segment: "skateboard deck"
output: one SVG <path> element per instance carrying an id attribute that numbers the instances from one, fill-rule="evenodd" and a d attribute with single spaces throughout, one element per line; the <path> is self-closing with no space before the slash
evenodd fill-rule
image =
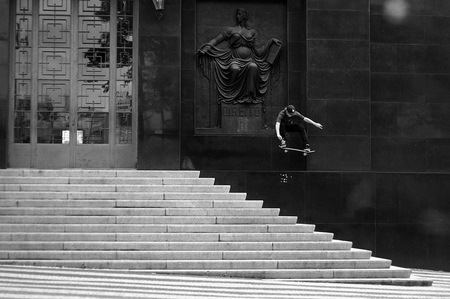
<path id="1" fill-rule="evenodd" d="M 304 156 L 306 156 L 311 153 L 313 153 L 316 151 L 314 150 L 307 151 L 300 149 L 285 147 L 283 147 L 279 146 L 286 154 L 289 151 L 295 151 L 302 152 Z"/>

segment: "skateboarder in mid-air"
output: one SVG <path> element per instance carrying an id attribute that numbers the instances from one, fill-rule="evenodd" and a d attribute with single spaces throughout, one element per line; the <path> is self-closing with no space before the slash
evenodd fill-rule
<path id="1" fill-rule="evenodd" d="M 308 138 L 306 132 L 305 128 L 302 124 L 293 122 L 295 119 L 302 120 L 305 122 L 313 125 L 320 129 L 323 129 L 323 126 L 319 123 L 317 123 L 296 111 L 294 105 L 289 105 L 279 112 L 276 122 L 275 127 L 277 136 L 281 143 L 280 147 L 282 148 L 286 147 L 286 143 L 285 132 L 299 132 L 301 136 L 303 143 L 303 147 L 305 151 L 310 152 L 310 146 Z"/>

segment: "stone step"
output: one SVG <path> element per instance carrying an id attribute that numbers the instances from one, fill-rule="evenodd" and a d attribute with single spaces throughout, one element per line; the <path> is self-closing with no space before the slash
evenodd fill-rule
<path id="1" fill-rule="evenodd" d="M 331 241 L 333 237 L 333 233 L 319 232 L 315 232 L 313 233 L 221 233 L 219 236 L 219 240 L 222 242 L 243 242 L 266 241 L 288 242 L 291 241 Z"/>
<path id="2" fill-rule="evenodd" d="M 391 261 L 382 259 L 372 258 L 368 260 L 316 260 L 298 260 L 294 261 L 290 260 L 227 260 L 210 261 L 196 260 L 180 260 L 168 261 L 166 264 L 167 269 L 247 269 L 293 269 L 297 268 L 308 269 L 347 269 L 351 268 L 362 269 L 372 268 L 379 269 L 385 269 L 391 267 Z"/>
<path id="3" fill-rule="evenodd" d="M 216 277 L 220 276 L 227 277 L 243 277 L 241 278 L 250 277 L 264 279 L 288 279 L 292 280 L 319 279 L 334 279 L 363 278 L 369 279 L 390 278 L 409 278 L 412 270 L 403 268 L 391 266 L 390 268 L 386 269 L 273 269 L 269 271 L 265 269 L 241 269 L 205 270 L 159 270 L 153 269 L 148 273 L 165 274 L 185 275 L 208 276 L 212 276 Z M 109 267 L 113 267 L 111 263 Z M 116 267 L 119 269 L 120 265 Z M 142 272 L 146 272 L 144 269 Z"/>
<path id="4" fill-rule="evenodd" d="M 14 200 L 0 199 L 0 207 L 5 208 L 11 207 L 24 208 L 43 208 L 47 207 L 60 208 L 80 208 L 84 207 L 101 208 L 255 208 L 262 208 L 263 204 L 263 200 L 248 200 L 244 201 L 236 200 L 169 200 L 109 200 L 108 199 L 98 200 L 94 199 L 90 200 L 84 200 L 80 199 L 76 200 L 60 199 L 47 200 L 43 199 L 16 199 Z"/>
<path id="5" fill-rule="evenodd" d="M 367 260 L 354 259 L 344 260 L 299 260 L 295 261 L 289 260 L 184 260 L 171 260 L 165 261 L 157 260 L 149 261 L 144 261 L 145 268 L 143 267 L 140 269 L 171 270 L 169 269 L 178 270 L 201 270 L 206 269 L 210 270 L 225 269 L 243 269 L 247 270 L 254 269 L 265 269 L 269 270 L 284 269 L 295 269 L 295 267 L 303 269 L 384 269 L 389 269 L 391 265 L 390 260 L 372 258 Z M 90 263 L 98 267 L 102 260 L 86 260 L 87 268 Z M 131 269 L 138 269 L 139 265 L 132 265 Z M 135 264 L 133 260 L 125 260 L 130 264 Z M 77 263 L 78 260 L 67 261 Z M 111 260 L 112 264 L 117 260 Z M 109 262 L 109 260 L 103 260 L 104 262 Z M 15 260 L 20 262 L 20 259 Z"/>
<path id="6" fill-rule="evenodd" d="M 233 261 L 223 261 L 224 269 L 176 269 L 182 263 L 191 261 L 151 261 L 121 260 L 87 260 L 89 261 L 75 260 L 8 260 L 3 264 L 16 265 L 29 265 L 58 268 L 64 267 L 71 268 L 119 269 L 133 270 L 133 275 L 146 274 L 162 274 L 185 275 L 223 277 L 239 277 L 246 278 L 251 277 L 259 279 L 275 279 L 280 280 L 287 279 L 319 282 L 325 280 L 329 282 L 335 281 L 338 282 L 347 279 L 351 279 L 355 283 L 360 282 L 356 279 L 372 279 L 372 283 L 370 280 L 363 280 L 366 284 L 379 282 L 382 278 L 385 284 L 390 282 L 386 279 L 408 279 L 411 275 L 412 270 L 392 266 L 388 268 L 354 269 L 272 269 L 257 269 L 253 268 L 245 269 L 233 269 L 231 266 Z M 257 266 L 262 264 L 267 265 L 274 265 L 276 261 L 257 260 L 248 262 L 247 265 Z M 239 265 L 240 260 L 232 265 Z M 216 265 L 220 265 L 221 261 L 217 261 Z M 315 295 L 321 291 L 315 290 Z M 231 267 L 224 267 L 227 263 Z M 352 281 L 346 281 L 348 284 Z"/>
<path id="7" fill-rule="evenodd" d="M 182 216 L 99 216 L 95 217 L 89 216 L 32 216 L 25 217 L 8 216 L 0 216 L 0 224 L 6 223 L 25 224 L 111 224 L 236 224 L 295 224 L 298 217 L 292 216 L 212 216 L 192 216 L 188 217 Z"/>
<path id="8" fill-rule="evenodd" d="M 215 179 L 213 178 L 150 178 L 118 177 L 34 177 L 12 176 L 4 177 L 6 176 L 0 176 L 0 184 L 11 184 L 15 185 L 22 184 L 71 184 L 78 185 L 82 184 L 91 185 L 214 185 Z"/>
<path id="9" fill-rule="evenodd" d="M 31 265 L 45 267 L 89 268 L 104 269 L 118 269 L 133 270 L 133 274 L 163 274 L 201 276 L 223 277 L 246 278 L 252 277 L 257 279 L 296 280 L 320 282 L 320 281 L 335 282 L 360 283 L 361 279 L 366 284 L 383 282 L 381 284 L 396 284 L 391 279 L 398 280 L 405 279 L 405 285 L 410 285 L 411 270 L 392 266 L 386 269 L 283 269 L 241 269 L 206 269 L 202 270 L 198 269 L 185 269 L 187 270 L 167 269 L 174 264 L 169 261 L 145 261 L 123 260 L 98 260 L 94 261 L 54 260 L 7 260 L 4 264 L 15 265 Z M 160 267 L 167 270 L 151 269 L 159 262 Z M 422 280 L 418 280 L 415 285 L 424 285 Z M 258 265 L 259 261 L 255 261 L 254 265 Z M 315 290 L 315 292 L 312 296 L 319 292 Z M 429 281 L 427 285 L 431 285 Z"/>
<path id="10" fill-rule="evenodd" d="M 252 234 L 244 233 L 65 233 L 67 232 L 60 233 L 0 233 L 0 241 L 4 242 L 9 241 L 83 241 L 122 242 L 212 242 L 290 242 L 309 241 L 324 242 L 322 241 L 331 242 L 333 234 L 329 233 L 316 232 L 312 233 L 256 233 Z"/>
<path id="11" fill-rule="evenodd" d="M 275 216 L 279 215 L 279 209 L 271 208 L 262 209 L 240 208 L 127 208 L 122 208 L 118 207 L 114 208 L 98 208 L 89 207 L 85 208 L 4 208 L 0 209 L 0 215 L 16 215 L 20 216 L 27 215 L 34 215 L 55 216 L 59 215 L 74 216 Z"/>
<path id="12" fill-rule="evenodd" d="M 42 192 L 128 192 L 171 192 L 180 193 L 184 192 L 205 193 L 228 193 L 230 190 L 230 186 L 224 185 L 110 185 L 80 184 L 0 184 L 0 191 L 8 192 L 9 191 Z"/>
<path id="13" fill-rule="evenodd" d="M 342 251 L 338 250 L 302 251 L 236 251 L 137 251 L 92 251 L 86 250 L 82 251 L 58 250 L 34 250 L 12 251 L 0 251 L 0 259 L 23 260 L 49 259 L 58 260 L 160 260 L 288 260 L 291 262 L 299 260 L 335 260 L 362 259 L 367 260 L 371 258 L 371 251 L 353 249 Z"/>
<path id="14" fill-rule="evenodd" d="M 108 224 L 2 224 L 0 227 L 0 232 L 20 232 L 24 233 L 31 232 L 46 232 L 87 233 L 157 233 L 246 233 L 313 233 L 315 226 L 307 224 L 295 224 L 293 225 L 285 224 L 277 225 L 279 224 L 268 225 L 264 224 L 250 225 L 236 225 L 202 224 L 185 224 L 181 225 L 173 224 L 166 225 L 162 224 L 116 224 L 112 225 Z M 350 244 L 352 242 L 345 242 Z"/>
<path id="15" fill-rule="evenodd" d="M 199 178 L 200 171 L 180 171 L 176 170 L 172 171 L 162 170 L 138 170 L 132 169 L 128 170 L 114 169 L 62 169 L 58 170 L 46 169 L 0 169 L 0 176 L 11 177 L 15 176 L 32 177 L 132 177 L 137 178 L 141 177 L 148 178 Z"/>
<path id="16" fill-rule="evenodd" d="M 5 191 L 0 193 L 0 200 L 5 199 L 9 200 L 18 199 L 47 199 L 45 200 L 54 199 L 71 199 L 75 200 L 80 199 L 108 199 L 127 200 L 131 198 L 137 200 L 245 200 L 247 193 L 214 193 L 210 192 L 206 193 L 196 192 L 192 192 L 188 193 L 184 192 L 109 192 L 64 192 L 24 191 Z"/>
<path id="17" fill-rule="evenodd" d="M 319 250 L 351 250 L 351 242 L 337 241 L 329 241 L 313 242 L 309 241 L 297 242 L 205 242 L 114 242 L 98 242 L 94 241 L 90 242 L 64 241 L 6 241 L 0 242 L 0 251 L 23 250 L 88 250 L 93 251 L 97 250 L 101 251 L 114 250 L 136 250 L 141 251 L 145 250 L 160 251 L 200 251 L 204 250 L 211 251 L 231 251 L 250 250 L 254 251 L 259 250 L 264 251 L 275 250 L 273 251 L 302 250 L 308 251 Z"/>

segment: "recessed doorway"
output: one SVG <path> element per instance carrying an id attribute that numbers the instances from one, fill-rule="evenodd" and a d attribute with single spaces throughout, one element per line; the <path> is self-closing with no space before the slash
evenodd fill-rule
<path id="1" fill-rule="evenodd" d="M 10 100 L 9 167 L 44 168 L 135 168 L 137 152 L 136 77 L 136 41 L 132 38 L 136 35 L 137 13 L 138 1 L 132 0 L 16 0 L 14 4 L 15 14 L 11 28 L 15 41 L 11 50 L 13 76 L 10 83 Z"/>

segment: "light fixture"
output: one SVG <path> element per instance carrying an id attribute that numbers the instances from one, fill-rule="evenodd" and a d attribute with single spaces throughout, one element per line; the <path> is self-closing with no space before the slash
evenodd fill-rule
<path id="1" fill-rule="evenodd" d="M 164 0 L 153 0 L 153 3 L 157 12 L 156 17 L 157 15 L 158 20 L 160 20 L 161 19 L 163 15 L 164 5 Z"/>

